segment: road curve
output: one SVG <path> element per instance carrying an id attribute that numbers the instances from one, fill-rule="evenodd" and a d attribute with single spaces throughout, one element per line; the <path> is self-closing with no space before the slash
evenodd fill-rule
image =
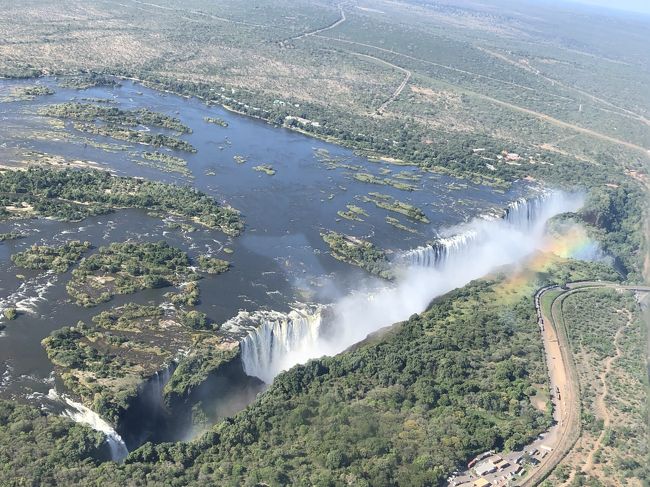
<path id="1" fill-rule="evenodd" d="M 565 289 L 555 286 L 550 286 L 540 289 L 535 296 L 535 304 L 543 338 L 545 350 L 548 358 L 554 348 L 560 352 L 552 363 L 547 360 L 551 384 L 558 387 L 562 399 L 558 401 L 556 396 L 553 401 L 559 420 L 558 440 L 553 451 L 544 459 L 533 473 L 519 484 L 520 487 L 532 487 L 537 485 L 546 478 L 569 452 L 581 434 L 581 426 L 580 419 L 581 413 L 579 381 L 567 333 L 566 325 L 562 311 L 563 301 L 572 294 L 586 290 L 598 288 L 609 288 L 642 292 L 650 292 L 650 286 L 621 285 L 616 283 L 601 281 L 569 282 Z M 543 296 L 550 291 L 556 292 L 559 290 L 563 291 L 552 300 L 550 311 L 550 316 L 546 316 L 541 304 Z M 558 379 L 558 375 L 564 375 L 565 380 Z"/>

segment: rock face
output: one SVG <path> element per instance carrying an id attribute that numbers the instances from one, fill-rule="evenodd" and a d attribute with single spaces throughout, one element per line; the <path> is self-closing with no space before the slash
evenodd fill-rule
<path id="1" fill-rule="evenodd" d="M 97 314 L 90 323 L 83 323 L 57 330 L 42 341 L 46 351 L 69 393 L 79 402 L 74 405 L 67 402 L 66 415 L 78 421 L 101 426 L 98 430 L 106 433 L 110 444 L 111 438 L 109 429 L 116 430 L 129 448 L 153 438 L 165 438 L 164 431 L 183 421 L 177 408 L 170 408 L 168 403 L 183 406 L 184 399 L 222 367 L 238 357 L 239 340 L 212 329 L 195 329 L 184 323 L 185 312 L 170 308 L 129 304 Z M 92 414 L 96 417 L 93 421 L 86 421 Z"/>

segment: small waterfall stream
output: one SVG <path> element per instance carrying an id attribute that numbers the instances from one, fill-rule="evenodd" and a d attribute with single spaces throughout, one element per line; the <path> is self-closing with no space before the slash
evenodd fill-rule
<path id="1" fill-rule="evenodd" d="M 109 446 L 112 460 L 119 462 L 123 461 L 129 453 L 125 443 L 122 438 L 113 427 L 96 413 L 82 404 L 77 402 L 66 396 L 57 393 L 55 389 L 51 389 L 48 394 L 48 399 L 61 403 L 65 405 L 62 415 L 67 417 L 78 423 L 86 424 L 95 430 L 104 433 Z"/>

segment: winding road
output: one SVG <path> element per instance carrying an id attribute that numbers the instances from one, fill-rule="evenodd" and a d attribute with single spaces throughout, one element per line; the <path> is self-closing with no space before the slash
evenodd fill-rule
<path id="1" fill-rule="evenodd" d="M 559 391 L 558 395 L 554 393 L 552 400 L 558 428 L 552 452 L 544 458 L 536 469 L 518 485 L 522 487 L 533 487 L 543 481 L 569 452 L 580 436 L 581 431 L 580 422 L 581 409 L 579 381 L 567 333 L 567 328 L 562 311 L 562 304 L 567 297 L 575 293 L 596 288 L 609 288 L 639 292 L 650 292 L 650 286 L 628 286 L 605 281 L 571 282 L 563 289 L 556 285 L 540 289 L 535 296 L 535 304 L 541 329 L 552 392 Z M 549 317 L 544 311 L 543 298 L 548 293 L 558 293 L 551 301 Z"/>

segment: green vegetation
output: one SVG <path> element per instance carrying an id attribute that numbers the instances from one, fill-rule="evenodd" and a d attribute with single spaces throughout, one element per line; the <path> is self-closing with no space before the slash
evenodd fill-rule
<path id="1" fill-rule="evenodd" d="M 184 360 L 180 362 L 174 373 L 165 387 L 164 392 L 167 403 L 172 403 L 181 398 L 188 397 L 193 390 L 205 382 L 209 376 L 219 369 L 237 358 L 239 351 L 238 347 L 224 347 L 220 348 L 207 346 L 201 346 L 192 354 Z"/>
<path id="2" fill-rule="evenodd" d="M 8 307 L 3 310 L 3 315 L 6 319 L 10 321 L 16 319 L 18 314 L 16 309 L 12 307 Z"/>
<path id="3" fill-rule="evenodd" d="M 69 88 L 82 90 L 94 87 L 104 86 L 109 87 L 119 86 L 118 82 L 112 78 L 95 73 L 89 73 L 81 75 L 75 76 L 70 76 L 63 78 L 59 81 L 59 85 L 63 88 Z"/>
<path id="4" fill-rule="evenodd" d="M 11 259 L 17 266 L 29 269 L 36 269 L 51 270 L 58 273 L 62 273 L 67 272 L 72 265 L 81 259 L 84 253 L 91 248 L 90 242 L 71 241 L 61 246 L 55 246 L 35 245 L 24 251 L 12 255 Z"/>
<path id="5" fill-rule="evenodd" d="M 63 7 L 53 0 L 39 3 L 28 17 L 16 6 L 7 7 L 3 37 L 9 40 L 0 64 L 0 74 L 7 77 L 81 73 L 80 84 L 96 84 L 109 74 L 138 79 L 148 86 L 189 96 L 320 137 L 396 163 L 411 163 L 499 185 L 526 176 L 561 182 L 590 181 L 596 171 L 615 182 L 625 177 L 623 169 L 642 170 L 647 161 L 649 95 L 639 87 L 648 86 L 648 72 L 637 68 L 648 64 L 643 18 L 613 18 L 595 10 L 576 13 L 574 6 L 560 11 L 550 4 L 537 9 L 535 17 L 528 15 L 526 4 L 499 1 L 500 17 L 486 5 L 435 6 L 425 2 L 392 3 L 381 7 L 382 14 L 344 5 L 345 21 L 316 36 L 302 36 L 340 20 L 340 12 L 336 4 L 281 0 L 251 11 L 248 4 L 240 0 L 229 3 L 227 16 L 214 5 L 198 8 L 178 1 L 161 9 L 134 3 L 124 6 L 125 19 L 120 25 L 120 34 L 93 44 L 102 31 L 93 17 L 76 17 L 74 23 L 60 27 L 66 42 L 56 42 L 46 20 Z M 200 24 L 200 29 L 183 28 L 167 42 L 160 42 L 160 36 L 180 23 Z M 112 14 L 113 5 L 103 2 L 97 5 L 97 16 Z M 517 160 L 498 159 L 504 150 L 521 155 Z M 144 13 L 150 23 L 150 30 L 142 30 L 139 21 Z M 540 42 L 530 42 L 521 32 L 535 32 Z M 322 77 L 327 76 L 329 86 L 323 90 Z M 571 32 L 571 41 L 557 32 Z M 404 87 L 395 97 L 395 88 L 404 82 Z M 414 74 L 405 81 L 404 69 Z M 102 75 L 84 74 L 101 69 Z M 388 101 L 381 115 L 376 112 Z"/>
<path id="6" fill-rule="evenodd" d="M 324 241 L 329 245 L 332 256 L 339 260 L 358 266 L 367 271 L 385 279 L 393 279 L 394 277 L 390 264 L 386 256 L 385 252 L 377 248 L 371 243 L 358 238 L 345 235 L 335 232 L 330 232 L 322 235 Z"/>
<path id="7" fill-rule="evenodd" d="M 421 174 L 417 174 L 410 172 L 405 171 L 401 171 L 401 172 L 395 174 L 392 176 L 396 179 L 400 179 L 414 182 L 418 182 L 422 179 L 422 175 Z"/>
<path id="8" fill-rule="evenodd" d="M 364 166 L 350 164 L 346 162 L 348 158 L 342 157 L 338 157 L 332 156 L 328 150 L 323 148 L 314 149 L 314 156 L 329 170 L 333 170 L 339 168 L 347 169 L 351 171 L 360 171 Z"/>
<path id="9" fill-rule="evenodd" d="M 101 480 L 109 486 L 147 478 L 147 483 L 163 483 L 172 476 L 179 485 L 246 485 L 264 483 L 271 485 L 321 485 L 351 483 L 358 485 L 441 485 L 448 473 L 477 453 L 494 448 L 515 448 L 525 444 L 549 425 L 549 417 L 531 407 L 532 384 L 544 382 L 545 372 L 531 298 L 520 294 L 514 305 L 503 305 L 491 282 L 477 282 L 437 300 L 430 309 L 338 356 L 314 360 L 280 375 L 260 399 L 232 419 L 225 420 L 197 442 L 144 446 L 131 453 L 124 466 L 108 465 L 75 473 L 87 483 Z M 167 390 L 186 389 L 188 382 L 175 383 L 176 372 Z M 185 370 L 194 373 L 201 369 L 187 364 Z M 193 374 L 178 374 L 179 379 Z"/>
<path id="10" fill-rule="evenodd" d="M 151 167 L 166 172 L 176 172 L 186 176 L 191 176 L 192 174 L 187 165 L 187 161 L 181 158 L 165 153 L 156 151 L 154 152 L 135 152 L 131 153 L 133 162 L 137 164 Z"/>
<path id="11" fill-rule="evenodd" d="M 195 330 L 212 330 L 213 328 L 212 324 L 206 314 L 195 310 L 190 310 L 192 311 L 183 312 L 179 314 L 180 323 L 189 328 Z"/>
<path id="12" fill-rule="evenodd" d="M 645 214 L 650 209 L 648 205 L 647 194 L 637 186 L 627 183 L 612 187 L 596 188 L 590 192 L 588 200 L 580 214 L 581 220 L 592 229 L 594 237 L 600 242 L 607 253 L 616 257 L 618 263 L 629 280 L 633 282 L 642 280 L 639 270 L 642 269 Z"/>
<path id="13" fill-rule="evenodd" d="M 179 229 L 183 231 L 184 232 L 192 233 L 198 230 L 197 229 L 194 225 L 193 225 L 181 222 L 171 221 L 166 221 L 165 224 L 167 228 L 174 229 Z"/>
<path id="14" fill-rule="evenodd" d="M 423 210 L 407 203 L 398 200 L 388 195 L 372 192 L 365 196 L 361 196 L 357 198 L 364 202 L 370 202 L 374 204 L 378 207 L 405 215 L 410 218 L 425 223 L 430 223 Z"/>
<path id="15" fill-rule="evenodd" d="M 645 325 L 633 296 L 610 289 L 584 289 L 567 296 L 562 303 L 562 312 L 578 369 L 582 411 L 582 433 L 579 450 L 575 450 L 566 457 L 548 481 L 553 486 L 574 471 L 574 480 L 570 485 L 586 485 L 593 486 L 641 484 L 648 474 L 647 464 L 642 461 L 648 454 L 647 396 L 650 390 L 644 356 L 646 337 Z M 593 457 L 593 466 L 584 473 L 581 464 L 589 457 Z"/>
<path id="16" fill-rule="evenodd" d="M 156 134 L 114 126 L 93 125 L 84 123 L 75 122 L 74 126 L 77 130 L 95 135 L 109 137 L 120 140 L 157 147 L 166 147 L 173 150 L 177 150 L 192 153 L 196 153 L 196 149 L 189 143 L 183 140 L 173 137 L 161 134 Z"/>
<path id="17" fill-rule="evenodd" d="M 25 236 L 25 235 L 21 233 L 17 232 L 9 232 L 5 233 L 0 233 L 0 242 L 2 242 L 10 240 L 15 240 L 26 237 Z"/>
<path id="18" fill-rule="evenodd" d="M 256 166 L 255 165 L 252 169 L 259 172 L 263 172 L 268 175 L 271 176 L 275 175 L 276 173 L 275 169 L 269 164 L 264 164 Z"/>
<path id="19" fill-rule="evenodd" d="M 179 119 L 144 108 L 135 110 L 123 110 L 112 106 L 89 104 L 73 102 L 49 105 L 40 110 L 40 114 L 46 116 L 79 121 L 92 122 L 99 121 L 106 124 L 110 127 L 125 127 L 152 126 L 172 130 L 181 133 L 192 133 L 191 129 L 181 123 Z"/>
<path id="20" fill-rule="evenodd" d="M 12 90 L 9 95 L 1 99 L 0 102 L 13 101 L 34 101 L 37 97 L 51 95 L 56 92 L 47 86 L 36 85 L 32 86 L 19 87 Z"/>
<path id="21" fill-rule="evenodd" d="M 198 257 L 199 270 L 211 274 L 220 274 L 226 272 L 230 267 L 230 262 L 218 258 L 202 255 Z"/>
<path id="22" fill-rule="evenodd" d="M 528 177 L 565 187 L 581 185 L 595 192 L 579 218 L 613 255 L 626 280 L 639 280 L 648 166 L 650 90 L 638 89 L 650 85 L 647 23 L 638 16 L 601 15 L 597 10 L 538 4 L 532 16 L 526 1 L 443 5 L 420 1 L 382 2 L 376 9 L 302 0 L 249 3 L 238 0 L 223 4 L 167 2 L 161 7 L 128 1 L 114 17 L 115 4 L 99 0 L 89 11 L 85 2 L 32 1 L 28 13 L 20 1 L 6 4 L 1 29 L 0 75 L 10 77 L 94 70 L 141 79 L 148 86 L 203 99 L 269 122 L 340 143 L 389 164 L 413 164 L 432 172 L 467 176 L 472 181 L 507 187 L 514 180 Z M 423 485 L 442 485 L 447 474 L 480 450 L 520 446 L 546 427 L 550 418 L 530 407 L 530 395 L 546 379 L 529 287 L 525 297 L 508 294 L 506 304 L 488 283 L 476 283 L 436 301 L 428 311 L 340 355 L 311 362 L 282 374 L 255 403 L 196 442 L 142 446 L 121 466 L 109 464 L 96 468 L 80 460 L 91 453 L 84 442 L 65 444 L 68 428 L 49 430 L 56 421 L 23 420 L 22 415 L 0 420 L 1 445 L 11 445 L 10 455 L 1 451 L 0 483 L 39 485 Z M 632 324 L 614 341 L 611 332 L 623 322 L 610 308 L 627 304 L 599 297 L 576 307 L 575 317 L 586 316 L 610 341 L 609 345 L 591 332 L 586 319 L 572 334 L 589 365 L 602 366 L 618 343 L 623 355 L 615 361 L 606 405 L 617 412 L 594 459 L 604 467 L 598 478 L 586 477 L 576 468 L 575 484 L 599 485 L 624 476 L 642 478 L 647 461 L 638 424 L 638 396 L 621 404 L 638 385 L 640 330 Z M 202 217 L 161 187 L 122 192 L 91 184 L 92 199 L 80 178 L 63 194 L 58 181 L 44 178 L 23 193 L 0 189 L 3 218 L 42 215 L 76 219 L 130 203 L 195 219 Z M 560 261 L 540 277 L 540 284 L 613 274 L 602 266 Z M 424 211 L 382 195 L 370 195 L 361 200 L 425 223 Z M 200 358 L 195 365 L 187 359 L 185 376 L 172 377 L 184 392 L 208 376 Z M 137 130 L 79 127 L 142 142 Z M 242 230 L 235 212 L 209 226 Z M 593 411 L 585 411 L 585 431 L 603 431 Z M 97 348 L 97 357 L 110 357 L 122 348 Z M 117 358 L 106 370 L 117 374 L 126 369 Z M 148 364 L 152 354 L 123 360 Z M 84 401 L 103 412 L 101 397 Z M 325 164 L 355 170 L 334 159 Z M 208 339 L 213 332 L 191 331 Z M 109 338 L 92 335 L 102 346 Z M 179 323 L 174 333 L 191 329 Z M 178 139 L 156 139 L 174 145 Z"/>
<path id="23" fill-rule="evenodd" d="M 171 130 L 183 134 L 191 133 L 191 129 L 181 123 L 179 119 L 160 113 L 154 112 L 145 108 L 136 110 L 123 110 L 113 106 L 72 102 L 60 104 L 48 105 L 40 110 L 41 115 L 63 119 L 73 120 L 75 129 L 91 134 L 109 137 L 120 140 L 158 147 L 166 147 L 170 149 L 195 153 L 196 149 L 189 143 L 176 137 L 133 129 L 142 126 L 156 127 Z"/>
<path id="24" fill-rule="evenodd" d="M 66 475 L 61 471 L 62 467 L 76 465 L 82 472 L 98 464 L 97 459 L 108 457 L 107 447 L 103 434 L 92 430 L 89 426 L 77 424 L 68 419 L 51 416 L 36 408 L 10 401 L 0 400 L 0 444 L 4 446 L 0 451 L 0 475 L 3 485 L 12 486 L 35 485 L 30 479 L 39 478 L 37 485 L 47 485 L 66 484 Z"/>
<path id="25" fill-rule="evenodd" d="M 195 189 L 124 177 L 115 177 L 106 172 L 91 170 L 56 170 L 41 168 L 31 168 L 26 171 L 6 171 L 0 174 L 0 218 L 22 218 L 37 215 L 69 221 L 78 221 L 89 216 L 108 213 L 117 208 L 140 208 L 174 214 L 211 228 L 218 228 L 228 235 L 238 235 L 243 228 L 239 213 L 232 208 L 220 207 L 215 200 Z"/>
<path id="26" fill-rule="evenodd" d="M 179 293 L 166 293 L 165 296 L 168 297 L 175 306 L 196 306 L 200 301 L 200 289 L 197 281 L 191 281 L 182 285 Z"/>
<path id="27" fill-rule="evenodd" d="M 401 230 L 411 233 L 419 233 L 414 229 L 403 224 L 397 219 L 393 217 L 389 216 L 386 216 L 385 222 Z"/>
<path id="28" fill-rule="evenodd" d="M 162 241 L 155 243 L 113 243 L 106 247 L 100 247 L 97 253 L 83 259 L 72 274 L 72 278 L 65 288 L 78 305 L 89 307 L 110 300 L 113 295 L 134 293 L 139 290 L 165 287 L 171 285 L 178 285 L 187 280 L 193 280 L 189 259 L 185 253 Z"/>
<path id="29" fill-rule="evenodd" d="M 365 183 L 381 185 L 388 185 L 400 190 L 413 191 L 419 188 L 416 186 L 399 181 L 389 178 L 381 178 L 368 173 L 359 172 L 355 173 L 353 177 L 357 180 Z"/>
<path id="30" fill-rule="evenodd" d="M 205 315 L 196 311 L 171 311 L 155 306 L 146 306 L 130 303 L 121 307 L 102 312 L 94 317 L 90 325 L 81 322 L 73 327 L 65 327 L 55 331 L 43 341 L 43 346 L 68 389 L 86 405 L 114 424 L 118 422 L 138 393 L 138 389 L 145 381 L 177 360 L 180 371 L 174 372 L 170 387 L 174 394 L 181 397 L 185 390 L 200 383 L 210 373 L 238 354 L 237 342 L 228 342 L 214 334 L 214 328 Z M 184 375 L 190 368 L 196 375 Z M 178 350 L 185 350 L 187 354 L 180 354 Z"/>
<path id="31" fill-rule="evenodd" d="M 350 205 L 346 205 L 347 211 L 338 210 L 337 214 L 341 217 L 349 220 L 358 221 L 363 221 L 362 216 L 368 217 L 368 213 L 364 210 L 358 206 L 348 204 Z"/>
<path id="32" fill-rule="evenodd" d="M 224 120 L 216 117 L 204 117 L 204 121 L 207 123 L 218 125 L 222 127 L 228 127 L 228 123 Z"/>

